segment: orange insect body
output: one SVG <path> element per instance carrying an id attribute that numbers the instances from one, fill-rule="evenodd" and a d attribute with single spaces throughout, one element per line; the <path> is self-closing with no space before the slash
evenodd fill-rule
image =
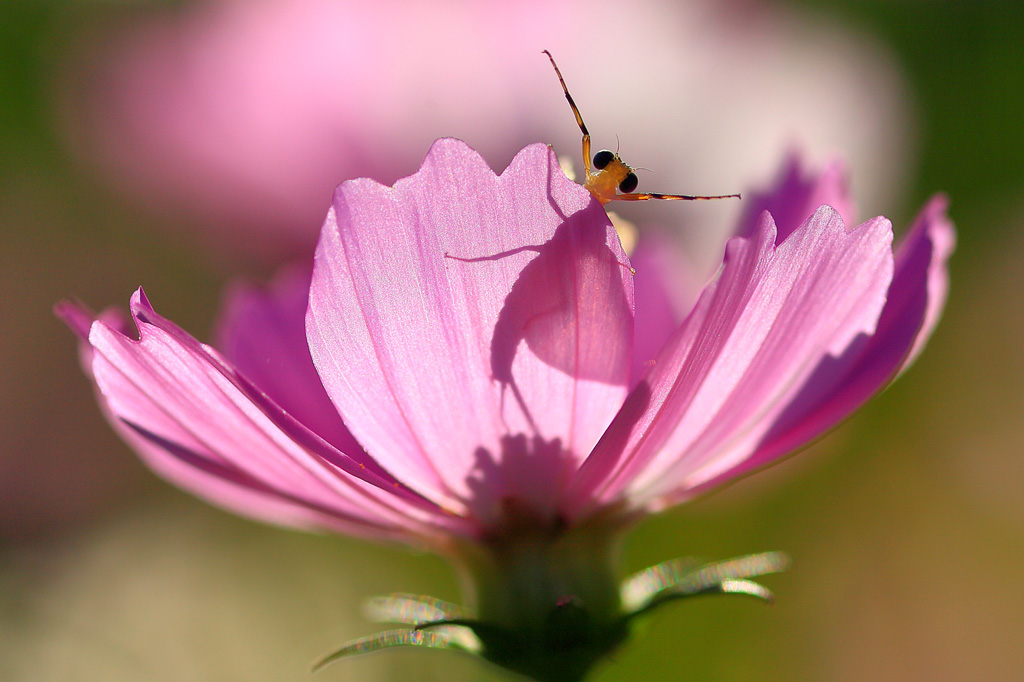
<path id="1" fill-rule="evenodd" d="M 620 159 L 618 155 L 614 154 L 613 159 L 602 169 L 591 169 L 587 163 L 587 171 L 584 187 L 589 190 L 596 199 L 603 205 L 617 198 L 621 198 L 618 193 L 618 188 L 629 176 L 633 175 L 633 169 Z"/>
<path id="2" fill-rule="evenodd" d="M 584 187 L 589 190 L 594 198 L 603 205 L 613 200 L 642 201 L 654 199 L 667 200 L 705 200 L 731 198 L 740 198 L 739 194 L 707 196 L 652 193 L 634 193 L 638 180 L 633 168 L 624 162 L 616 152 L 603 150 L 594 155 L 592 168 L 590 155 L 591 145 L 590 134 L 574 101 L 568 90 L 560 71 L 549 51 L 544 50 L 554 69 L 565 95 L 583 135 L 582 146 L 585 175 Z"/>

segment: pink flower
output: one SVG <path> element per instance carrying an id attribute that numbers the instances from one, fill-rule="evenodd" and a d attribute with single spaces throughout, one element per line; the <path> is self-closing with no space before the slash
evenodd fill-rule
<path id="1" fill-rule="evenodd" d="M 365 178 L 340 185 L 323 227 L 312 273 L 285 272 L 267 292 L 239 287 L 229 296 L 215 351 L 157 314 L 140 289 L 130 300 L 139 340 L 105 319 L 92 319 L 78 306 L 63 304 L 58 311 L 87 341 L 84 351 L 104 409 L 117 430 L 157 472 L 182 487 L 233 511 L 275 523 L 420 544 L 455 557 L 471 576 L 481 622 L 519 632 L 548 622 L 568 597 L 608 632 L 619 626 L 622 607 L 608 559 L 619 530 L 641 515 L 663 509 L 774 461 L 835 426 L 913 360 L 936 323 L 946 292 L 946 264 L 954 239 L 942 197 L 929 202 L 893 256 L 890 221 L 878 217 L 854 226 L 844 220 L 850 205 L 839 171 L 804 179 L 795 164 L 776 190 L 751 201 L 750 216 L 726 247 L 723 265 L 676 329 L 658 332 L 659 316 L 643 314 L 648 301 L 662 300 L 656 283 L 637 288 L 634 330 L 634 285 L 627 257 L 602 207 L 583 188 L 564 177 L 550 148 L 537 144 L 522 150 L 499 177 L 464 142 L 448 139 L 435 142 L 418 172 L 388 188 Z M 654 337 L 663 342 L 650 362 L 633 363 L 634 335 L 644 349 Z M 518 652 L 509 666 L 545 680 Z M 603 639 L 584 655 L 588 666 L 611 646 Z M 503 661 L 485 632 L 477 630 L 493 660 Z"/>

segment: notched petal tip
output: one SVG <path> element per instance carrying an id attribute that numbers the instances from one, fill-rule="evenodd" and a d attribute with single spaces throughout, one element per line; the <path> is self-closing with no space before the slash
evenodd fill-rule
<path id="1" fill-rule="evenodd" d="M 130 300 L 129 308 L 134 318 L 144 322 L 150 322 L 149 316 L 156 313 L 150 302 L 141 285 L 133 294 Z"/>
<path id="2" fill-rule="evenodd" d="M 934 245 L 933 254 L 933 264 L 940 264 L 944 266 L 945 262 L 955 250 L 957 238 L 955 227 L 948 214 L 950 202 L 948 197 L 942 193 L 937 193 L 928 200 L 917 216 L 904 242 L 908 242 L 919 232 L 925 233 Z"/>
<path id="3" fill-rule="evenodd" d="M 764 190 L 751 193 L 743 218 L 740 222 L 736 234 L 740 236 L 749 235 L 755 226 L 757 217 L 762 210 L 770 210 L 777 224 L 780 242 L 784 241 L 821 205 L 831 205 L 842 215 L 846 225 L 854 224 L 854 203 L 849 192 L 848 172 L 845 163 L 836 158 L 818 169 L 811 168 L 799 150 L 794 149 L 787 154 L 771 186 Z"/>
<path id="4" fill-rule="evenodd" d="M 937 324 L 945 305 L 949 287 L 948 261 L 955 250 L 957 237 L 955 228 L 948 215 L 949 199 L 942 193 L 933 195 L 921 210 L 897 247 L 896 256 L 896 270 L 885 319 L 895 328 L 902 327 L 915 330 L 910 342 L 909 350 L 899 367 L 897 374 L 905 371 L 919 356 Z"/>
<path id="5" fill-rule="evenodd" d="M 392 187 L 370 178 L 357 178 L 344 181 L 337 186 L 334 193 L 335 202 L 344 199 L 346 191 L 356 187 L 374 187 L 386 191 L 395 190 L 410 182 L 414 182 L 420 174 L 438 168 L 445 169 L 454 168 L 464 173 L 485 173 L 493 177 L 504 175 L 506 171 L 526 159 L 532 159 L 543 155 L 546 164 L 549 158 L 554 160 L 554 165 L 558 165 L 554 152 L 546 145 L 539 143 L 532 144 L 519 151 L 509 165 L 501 174 L 497 174 L 478 151 L 461 139 L 452 137 L 437 138 L 431 145 L 414 173 L 396 180 Z"/>

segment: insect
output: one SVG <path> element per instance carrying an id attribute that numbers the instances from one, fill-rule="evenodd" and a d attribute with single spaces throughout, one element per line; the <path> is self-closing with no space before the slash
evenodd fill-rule
<path id="1" fill-rule="evenodd" d="M 623 162 L 618 153 L 607 150 L 598 151 L 593 157 L 593 166 L 590 158 L 591 137 L 577 106 L 569 92 L 562 75 L 549 50 L 544 50 L 553 67 L 582 134 L 582 146 L 585 177 L 584 187 L 603 205 L 613 200 L 630 201 L 642 201 L 654 199 L 667 200 L 707 200 L 733 198 L 740 199 L 740 194 L 709 196 L 651 193 L 634 193 L 638 185 L 638 179 L 632 167 Z"/>

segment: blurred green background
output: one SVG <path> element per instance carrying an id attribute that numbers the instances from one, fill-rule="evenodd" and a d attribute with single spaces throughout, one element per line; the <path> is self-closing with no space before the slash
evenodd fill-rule
<path id="1" fill-rule="evenodd" d="M 900 75 L 912 133 L 897 199 L 883 209 L 897 226 L 905 225 L 931 192 L 946 191 L 959 235 L 947 312 L 927 350 L 911 371 L 839 430 L 795 458 L 705 499 L 646 522 L 629 537 L 626 560 L 629 571 L 681 554 L 719 558 L 781 548 L 795 558 L 791 571 L 768 582 L 780 598 L 773 607 L 725 597 L 681 604 L 654 615 L 647 630 L 593 677 L 597 680 L 1022 680 L 1024 670 L 1024 352 L 1024 7 L 1017 3 L 808 1 L 779 4 L 738 3 L 751 12 L 782 12 L 808 26 L 838 26 L 882 48 Z M 454 579 L 439 559 L 343 538 L 312 536 L 256 525 L 200 503 L 151 476 L 103 422 L 77 362 L 73 337 L 50 313 L 54 301 L 75 295 L 94 307 L 126 303 L 130 291 L 143 282 L 165 315 L 207 339 L 223 284 L 238 275 L 261 279 L 273 271 L 273 259 L 211 256 L 194 216 L 159 210 L 119 189 L 89 162 L 64 93 L 92 54 L 82 43 L 94 26 L 129 25 L 169 4 L 43 1 L 0 4 L 0 422 L 0 678 L 7 680 L 307 680 L 306 663 L 347 638 L 374 631 L 359 613 L 364 596 L 405 590 L 458 600 Z M 502 679 L 480 663 L 436 651 L 398 651 L 336 664 L 317 679 Z M 615 17 L 608 16 L 608 34 L 589 38 L 600 47 L 615 43 Z M 567 114 L 550 124 L 573 145 Z M 511 149 L 536 140 L 519 130 L 507 142 Z"/>

